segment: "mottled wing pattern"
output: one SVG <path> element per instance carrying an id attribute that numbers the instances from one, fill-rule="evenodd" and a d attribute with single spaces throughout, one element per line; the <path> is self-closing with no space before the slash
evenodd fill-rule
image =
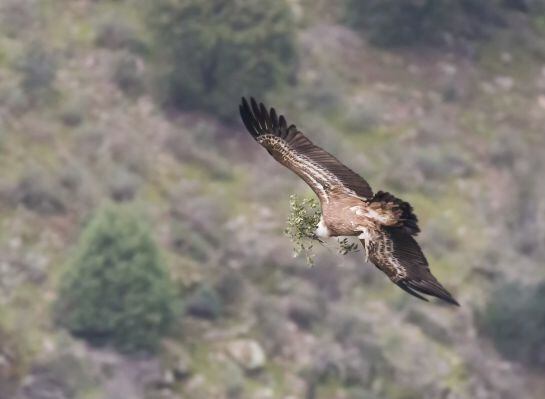
<path id="1" fill-rule="evenodd" d="M 328 193 L 332 188 L 340 189 L 349 195 L 354 195 L 364 198 L 371 198 L 373 194 L 369 184 L 359 175 L 341 163 L 338 159 L 314 144 L 301 132 L 293 125 L 288 126 L 283 115 L 278 116 L 273 107 L 268 111 L 262 103 L 258 104 L 252 97 L 249 104 L 244 97 L 239 108 L 243 123 L 252 136 L 278 161 L 290 169 L 303 179 L 323 201 L 328 201 Z"/>
<path id="2" fill-rule="evenodd" d="M 402 200 L 387 192 L 382 191 L 378 191 L 369 202 L 368 206 L 372 208 L 376 204 L 382 207 L 397 209 L 399 214 L 398 219 L 398 224 L 402 227 L 404 231 L 411 235 L 416 236 L 420 231 L 418 224 L 418 217 L 414 214 L 412 206 L 407 202 Z"/>
<path id="3" fill-rule="evenodd" d="M 402 228 L 383 226 L 377 234 L 377 238 L 369 241 L 367 251 L 369 256 L 369 260 L 389 277 L 391 281 L 410 294 L 427 301 L 421 294 L 434 296 L 454 305 L 459 306 L 458 302 L 451 295 L 437 280 L 431 273 L 427 261 L 418 244 L 410 234 Z"/>

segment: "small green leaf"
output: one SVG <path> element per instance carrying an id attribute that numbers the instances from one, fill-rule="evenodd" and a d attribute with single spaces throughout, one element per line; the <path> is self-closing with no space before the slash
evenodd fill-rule
<path id="1" fill-rule="evenodd" d="M 321 209 L 317 200 L 313 198 L 300 198 L 295 195 L 290 195 L 290 213 L 287 220 L 287 224 L 284 230 L 284 234 L 288 236 L 293 243 L 294 257 L 304 255 L 309 266 L 312 266 L 314 262 L 314 255 L 312 250 L 317 239 L 315 232 L 321 216 Z M 347 238 L 338 239 L 338 247 L 337 252 L 342 255 L 346 255 L 350 253 L 358 251 L 358 244 L 351 241 Z"/>
<path id="2" fill-rule="evenodd" d="M 321 211 L 317 200 L 313 198 L 300 198 L 295 195 L 290 195 L 290 213 L 287 220 L 287 225 L 284 232 L 291 240 L 294 246 L 294 256 L 304 255 L 308 264 L 312 266 L 314 255 L 312 252 L 313 242 L 316 238 L 314 233 L 320 219 Z"/>

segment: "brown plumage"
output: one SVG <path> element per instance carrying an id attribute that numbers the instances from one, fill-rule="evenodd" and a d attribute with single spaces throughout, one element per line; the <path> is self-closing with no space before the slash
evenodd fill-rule
<path id="1" fill-rule="evenodd" d="M 275 159 L 301 177 L 319 197 L 322 209 L 322 217 L 315 233 L 321 237 L 340 236 L 358 236 L 363 244 L 367 258 L 389 277 L 391 281 L 407 292 L 423 300 L 427 300 L 422 294 L 437 297 L 451 304 L 459 304 L 431 273 L 426 259 L 414 238 L 420 231 L 417 218 L 414 214 L 410 204 L 386 192 L 380 191 L 373 195 L 371 188 L 365 180 L 330 154 L 314 144 L 293 125 L 288 125 L 283 115 L 278 116 L 274 108 L 267 110 L 263 103 L 258 104 L 253 98 L 249 102 L 243 97 L 239 110 L 244 125 L 257 142 L 261 144 Z"/>

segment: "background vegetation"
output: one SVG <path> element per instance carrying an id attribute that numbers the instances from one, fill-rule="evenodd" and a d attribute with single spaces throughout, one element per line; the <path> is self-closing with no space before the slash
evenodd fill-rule
<path id="1" fill-rule="evenodd" d="M 293 80 L 296 63 L 295 32 L 293 18 L 285 0 L 268 0 L 257 2 L 252 0 L 232 1 L 203 1 L 195 0 L 177 1 L 161 0 L 151 5 L 147 19 L 154 35 L 152 49 L 156 53 L 154 67 L 159 73 L 160 93 L 170 105 L 188 109 L 204 110 L 227 120 L 233 120 L 233 98 L 238 98 L 243 93 L 252 93 L 262 99 L 270 91 Z"/>
<path id="2" fill-rule="evenodd" d="M 326 1 L 116 0 L 0 0 L 0 399 L 130 398 L 321 399 L 543 398 L 545 393 L 543 378 L 545 321 L 542 312 L 545 250 L 545 134 L 545 17 L 542 0 L 454 1 Z M 423 303 L 397 289 L 359 253 L 340 257 L 334 244 L 317 248 L 312 269 L 303 258 L 292 258 L 292 243 L 284 235 L 290 194 L 311 195 L 305 184 L 273 161 L 244 131 L 237 119 L 238 98 L 249 94 L 266 99 L 313 138 L 367 178 L 374 189 L 386 189 L 413 203 L 423 231 L 419 239 L 437 276 L 462 303 L 461 309 Z"/>
<path id="3" fill-rule="evenodd" d="M 133 211 L 111 206 L 100 211 L 83 233 L 77 252 L 66 273 L 57 306 L 57 316 L 61 324 L 74 334 L 98 345 L 111 344 L 121 351 L 151 351 L 157 348 L 160 339 L 166 332 L 173 319 L 175 311 L 175 302 L 173 291 L 166 268 L 146 226 L 139 220 L 142 216 Z"/>

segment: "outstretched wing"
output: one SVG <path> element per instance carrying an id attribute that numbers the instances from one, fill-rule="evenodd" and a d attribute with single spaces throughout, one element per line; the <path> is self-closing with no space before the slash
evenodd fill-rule
<path id="1" fill-rule="evenodd" d="M 288 126 L 283 115 L 278 116 L 274 108 L 268 111 L 262 103 L 258 105 L 254 99 L 250 99 L 250 105 L 244 97 L 239 108 L 243 123 L 252 136 L 279 162 L 290 169 L 303 179 L 312 189 L 319 196 L 320 200 L 328 202 L 328 195 L 333 188 L 349 195 L 355 195 L 367 199 L 373 196 L 372 190 L 367 182 L 356 173 L 341 163 L 338 159 L 314 144 L 301 132 L 293 125 Z"/>
<path id="2" fill-rule="evenodd" d="M 454 305 L 459 306 L 458 302 L 451 295 L 437 280 L 431 273 L 428 263 L 418 244 L 412 236 L 402 228 L 382 226 L 377 238 L 369 241 L 367 251 L 370 261 L 388 276 L 398 286 L 410 294 L 427 301 L 421 294 L 434 296 Z M 363 246 L 366 243 L 362 240 Z"/>

